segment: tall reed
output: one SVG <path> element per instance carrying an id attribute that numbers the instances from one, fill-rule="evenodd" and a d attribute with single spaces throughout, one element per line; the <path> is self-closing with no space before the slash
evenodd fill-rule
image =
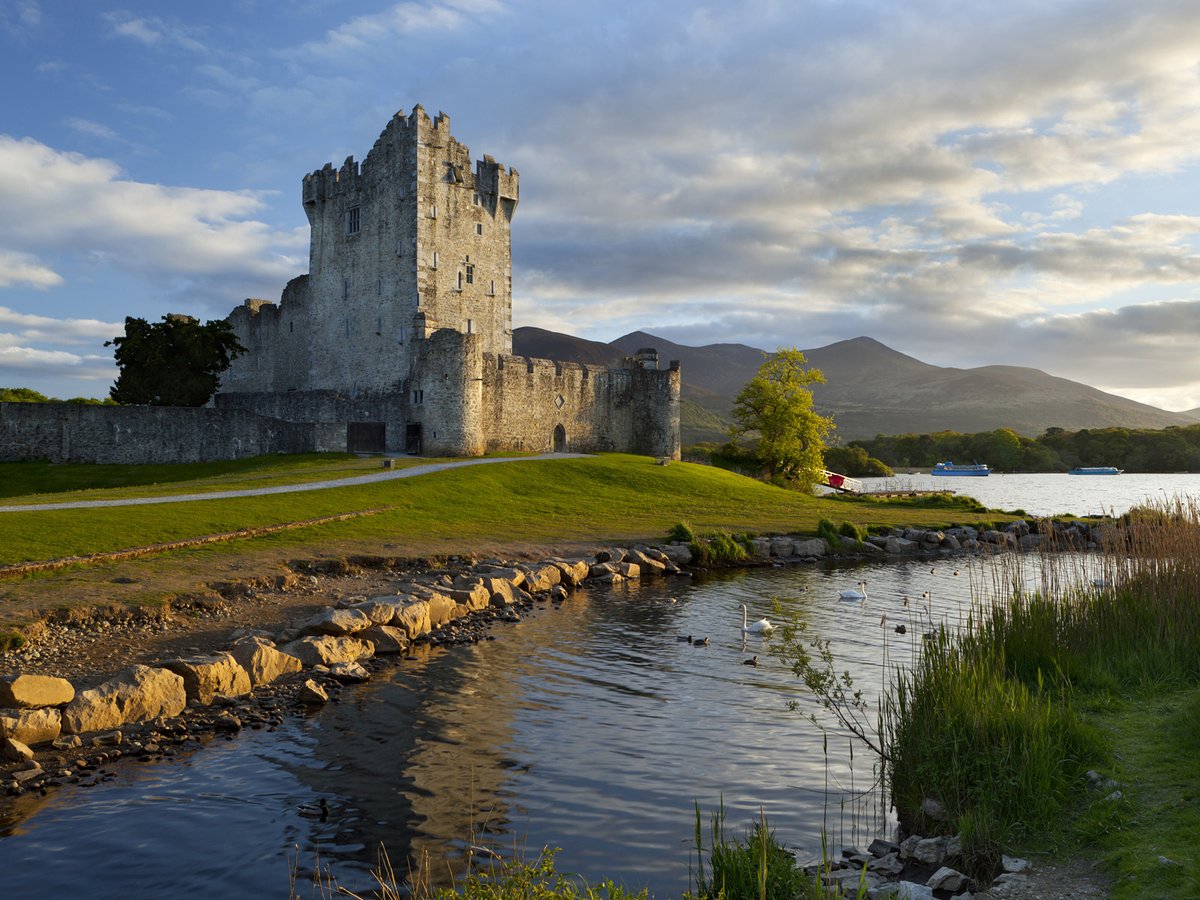
<path id="1" fill-rule="evenodd" d="M 1084 770 L 1105 761 L 1107 750 L 1101 735 L 1084 724 L 1077 710 L 1082 699 L 1200 683 L 1200 508 L 1195 500 L 1179 498 L 1132 512 L 1101 531 L 1102 553 L 1055 555 L 1061 547 L 1048 539 L 1038 560 L 1041 589 L 1029 592 L 1028 559 L 1015 554 L 996 558 L 990 598 L 980 598 L 965 626 L 954 639 L 941 630 L 909 672 L 900 671 L 882 704 L 881 729 L 893 799 L 902 824 L 919 833 L 963 833 L 964 850 L 977 872 L 991 868 L 1001 851 L 1052 828 L 1065 809 L 1083 795 Z M 936 799 L 946 813 L 932 816 L 926 798 Z"/>

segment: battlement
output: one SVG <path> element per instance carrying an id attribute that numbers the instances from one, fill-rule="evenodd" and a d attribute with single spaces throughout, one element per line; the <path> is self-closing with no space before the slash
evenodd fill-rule
<path id="1" fill-rule="evenodd" d="M 493 208 L 498 207 L 510 218 L 519 195 L 519 174 L 515 168 L 507 168 L 487 155 L 475 164 L 475 173 L 470 172 L 470 149 L 457 141 L 450 133 L 450 116 L 440 111 L 432 120 L 419 103 L 408 116 L 400 110 L 390 119 L 363 161 L 359 163 L 350 155 L 337 170 L 331 163 L 304 176 L 302 183 L 302 201 L 306 206 L 319 204 L 330 199 L 347 196 L 367 189 L 367 176 L 376 168 L 415 163 L 418 147 L 436 148 L 445 152 L 452 180 L 466 188 L 494 198 Z"/>
<path id="2" fill-rule="evenodd" d="M 251 316 L 259 315 L 266 307 L 268 312 L 275 310 L 277 306 L 276 302 L 253 298 L 247 298 L 244 302 L 243 306 Z"/>

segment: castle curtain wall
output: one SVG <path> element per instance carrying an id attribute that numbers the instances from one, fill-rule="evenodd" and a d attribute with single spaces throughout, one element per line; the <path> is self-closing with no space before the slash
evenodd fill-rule
<path id="1" fill-rule="evenodd" d="M 147 406 L 100 406 L 59 403 L 0 403 L 0 461 L 46 460 L 57 463 L 138 464 L 181 463 L 243 458 L 267 454 L 342 451 L 346 450 L 346 425 L 325 425 L 304 421 L 288 421 L 260 416 L 246 410 Z"/>

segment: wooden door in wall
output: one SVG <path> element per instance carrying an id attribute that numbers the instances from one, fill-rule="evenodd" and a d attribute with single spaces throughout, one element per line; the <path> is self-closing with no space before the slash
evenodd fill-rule
<path id="1" fill-rule="evenodd" d="M 565 428 L 560 424 L 555 427 L 552 440 L 553 452 L 558 453 L 566 452 L 567 448 L 567 441 Z"/>
<path id="2" fill-rule="evenodd" d="M 380 422 L 348 422 L 347 427 L 347 452 L 368 452 L 377 453 L 386 451 L 386 423 Z"/>
<path id="3" fill-rule="evenodd" d="M 406 453 L 413 455 L 420 455 L 422 451 L 422 428 L 421 423 L 408 423 L 406 426 L 406 439 L 405 443 Z"/>

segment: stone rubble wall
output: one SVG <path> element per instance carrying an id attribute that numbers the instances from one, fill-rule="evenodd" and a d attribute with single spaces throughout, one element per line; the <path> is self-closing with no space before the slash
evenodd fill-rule
<path id="1" fill-rule="evenodd" d="M 46 460 L 56 463 L 139 464 L 182 463 L 243 458 L 276 453 L 299 453 L 346 450 L 345 423 L 335 428 L 310 421 L 288 421 L 255 414 L 247 410 L 184 407 L 91 405 L 64 403 L 4 403 L 0 403 L 0 461 Z"/>

